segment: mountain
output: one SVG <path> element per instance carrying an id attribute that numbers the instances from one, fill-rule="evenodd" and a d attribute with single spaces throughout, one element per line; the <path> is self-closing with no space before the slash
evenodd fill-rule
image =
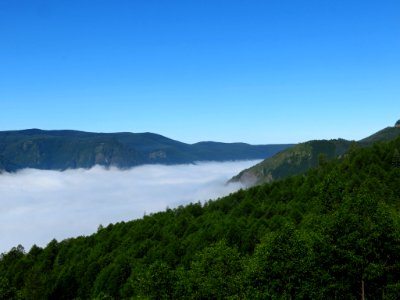
<path id="1" fill-rule="evenodd" d="M 302 176 L 297 176 L 239 191 L 223 198 L 203 204 L 196 203 L 145 216 L 141 219 L 98 227 L 97 233 L 61 241 L 51 240 L 45 248 L 34 246 L 26 252 L 22 246 L 17 246 L 0 256 L 0 299 L 7 299 L 389 299 L 398 299 L 400 290 L 400 165 L 396 163 L 400 147 L 400 137 L 390 142 L 375 143 L 373 147 L 355 148 L 346 155 L 326 163 Z M 332 143 L 316 142 L 334 152 Z M 343 141 L 335 141 L 340 146 Z"/>
<path id="2" fill-rule="evenodd" d="M 304 173 L 310 169 L 315 167 L 329 160 L 339 157 L 348 152 L 352 145 L 356 146 L 365 147 L 380 141 L 388 141 L 400 136 L 400 127 L 388 127 L 372 135 L 357 142 L 342 139 L 332 140 L 316 140 L 298 144 L 294 146 L 284 150 L 252 167 L 244 170 L 230 180 L 230 182 L 235 182 L 239 181 L 247 186 L 251 186 L 285 178 L 290 176 Z"/>
<path id="3" fill-rule="evenodd" d="M 232 182 L 240 181 L 247 186 L 270 182 L 288 177 L 294 175 L 303 173 L 312 168 L 318 166 L 320 160 L 329 160 L 344 154 L 350 147 L 352 142 L 340 139 L 338 140 L 318 140 L 301 143 L 290 148 L 282 151 L 271 157 L 266 159 L 258 164 L 243 171 L 231 179 Z"/>
<path id="4" fill-rule="evenodd" d="M 384 141 L 388 141 L 397 138 L 400 134 L 400 125 L 397 125 L 398 121 L 394 127 L 387 127 L 375 133 L 370 136 L 363 139 L 359 141 L 359 144 L 367 146 L 376 142 Z"/>
<path id="5" fill-rule="evenodd" d="M 36 129 L 15 131 L 0 131 L 0 170 L 13 171 L 25 168 L 32 168 L 54 170 L 63 170 L 72 168 L 89 168 L 97 164 L 108 167 L 113 166 L 124 168 L 145 164 L 173 164 L 192 163 L 198 161 L 219 161 L 257 159 L 263 159 L 291 146 L 290 144 L 268 145 L 252 145 L 241 143 L 230 143 L 202 142 L 194 144 L 187 144 L 153 133 L 96 133 L 67 130 L 56 130 L 48 131 Z"/>

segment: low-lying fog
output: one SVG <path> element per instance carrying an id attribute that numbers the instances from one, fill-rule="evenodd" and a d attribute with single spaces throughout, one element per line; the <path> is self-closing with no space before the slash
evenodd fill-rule
<path id="1" fill-rule="evenodd" d="M 176 165 L 172 166 L 152 165 L 141 166 L 127 170 L 108 169 L 97 167 L 87 170 L 82 169 L 59 172 L 28 169 L 12 174 L 6 173 L 0 174 L 0 253 L 8 251 L 19 244 L 23 245 L 27 252 L 33 244 L 44 246 L 54 238 L 59 241 L 65 238 L 91 234 L 96 231 L 99 225 L 131 220 L 153 212 L 162 211 L 168 207 L 173 208 L 182 204 L 213 199 L 226 195 L 241 188 L 240 184 L 224 184 L 232 177 L 242 170 L 255 164 L 260 161 L 237 161 L 220 163 L 216 162 L 200 163 L 193 165 Z"/>

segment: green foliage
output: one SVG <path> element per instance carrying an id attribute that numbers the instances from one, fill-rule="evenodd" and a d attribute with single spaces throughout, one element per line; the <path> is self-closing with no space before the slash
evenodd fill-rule
<path id="1" fill-rule="evenodd" d="M 344 154 L 350 149 L 352 142 L 341 139 L 337 140 L 316 140 L 298 144 L 275 155 L 248 169 L 243 171 L 238 175 L 232 178 L 232 181 L 240 181 L 246 184 L 247 178 L 250 178 L 250 185 L 266 183 L 287 178 L 291 176 L 302 174 L 313 168 L 326 165 L 328 161 Z"/>
<path id="2" fill-rule="evenodd" d="M 274 232 L 267 234 L 256 248 L 255 252 L 246 267 L 246 280 L 249 287 L 249 298 L 257 298 L 268 299 L 276 297 L 279 295 L 284 299 L 291 299 L 297 297 L 311 297 L 317 287 L 312 283 L 316 274 L 313 269 L 312 262 L 314 254 L 310 243 L 310 239 L 304 233 L 294 229 L 291 225 L 287 225 L 278 232 Z"/>
<path id="3" fill-rule="evenodd" d="M 136 292 L 139 298 L 160 299 L 171 299 L 173 295 L 175 282 L 176 282 L 175 273 L 168 264 L 163 261 L 158 260 L 148 266 L 145 270 L 142 270 L 133 275 L 130 279 L 131 290 Z"/>
<path id="4" fill-rule="evenodd" d="M 394 127 L 389 127 L 385 128 L 370 136 L 360 141 L 361 144 L 366 145 L 371 145 L 372 143 L 392 140 L 398 137 L 400 133 L 400 127 L 395 127 L 399 125 L 398 124 L 397 122 Z"/>
<path id="5" fill-rule="evenodd" d="M 125 168 L 145 164 L 158 163 L 167 164 L 190 163 L 197 161 L 219 161 L 253 159 L 264 159 L 292 145 L 250 145 L 242 143 L 230 143 L 204 142 L 191 145 L 172 140 L 157 134 L 147 133 L 95 133 L 63 130 L 55 131 L 47 131 L 35 129 L 16 131 L 6 131 L 0 132 L 0 172 L 4 170 L 10 172 L 25 168 L 61 170 L 77 168 L 89 168 L 95 165 L 114 166 Z"/>
<path id="6" fill-rule="evenodd" d="M 197 254 L 191 262 L 189 270 L 180 269 L 178 273 L 177 295 L 175 296 L 190 299 L 225 299 L 229 296 L 239 294 L 241 284 L 239 275 L 243 269 L 239 252 L 234 248 L 229 247 L 223 240 L 204 249 Z"/>
<path id="7" fill-rule="evenodd" d="M 314 140 L 298 144 L 282 151 L 271 157 L 265 159 L 264 161 L 241 172 L 230 181 L 239 181 L 249 186 L 281 180 L 293 176 L 303 174 L 311 169 L 319 167 L 326 167 L 327 162 L 342 156 L 360 147 L 365 147 L 370 146 L 377 142 L 392 140 L 400 136 L 400 127 L 388 127 L 364 139 L 357 142 L 348 141 L 343 139 L 331 140 Z M 400 156 L 396 152 L 393 157 L 393 164 L 400 167 Z"/>
<path id="8" fill-rule="evenodd" d="M 0 298 L 19 299 L 271 299 L 361 299 L 362 289 L 366 299 L 397 299 L 400 289 L 400 169 L 393 163 L 393 158 L 400 146 L 400 139 L 366 148 L 353 147 L 348 154 L 336 160 L 322 162 L 320 166 L 304 175 L 239 191 L 223 198 L 203 204 L 196 203 L 150 215 L 138 220 L 113 224 L 100 228 L 93 236 L 51 242 L 43 249 L 33 246 L 27 254 L 21 245 L 0 256 Z"/>
<path id="9" fill-rule="evenodd" d="M 0 299 L 8 299 L 10 300 L 19 299 L 16 288 L 11 286 L 7 278 L 1 277 L 0 278 Z"/>

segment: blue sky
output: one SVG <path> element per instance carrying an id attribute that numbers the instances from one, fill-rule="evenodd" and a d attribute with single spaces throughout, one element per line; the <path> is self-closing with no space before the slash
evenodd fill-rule
<path id="1" fill-rule="evenodd" d="M 73 129 L 101 132 L 154 132 L 189 143 L 205 140 L 229 142 L 240 141 L 256 144 L 298 142 L 314 139 L 335 138 L 360 139 L 384 127 L 394 124 L 400 117 L 400 1 L 339 0 L 231 1 L 207 0 L 185 1 L 61 0 L 0 0 L 0 130 L 32 128 L 53 129 Z"/>

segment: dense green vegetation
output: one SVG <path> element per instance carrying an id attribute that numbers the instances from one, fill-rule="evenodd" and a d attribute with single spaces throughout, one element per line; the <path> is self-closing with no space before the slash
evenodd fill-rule
<path id="1" fill-rule="evenodd" d="M 153 133 L 94 133 L 64 130 L 58 131 L 46 131 L 35 129 L 16 131 L 0 131 L 0 170 L 13 171 L 25 168 L 31 168 L 55 170 L 61 170 L 77 168 L 90 168 L 97 164 L 104 166 L 113 166 L 124 168 L 145 164 L 169 164 L 192 163 L 196 161 L 224 161 L 233 160 L 264 159 L 292 145 L 250 145 L 242 143 L 228 143 L 204 142 L 193 144 L 185 144 Z"/>
<path id="2" fill-rule="evenodd" d="M 368 137 L 357 142 L 353 141 L 348 141 L 343 139 L 329 140 L 314 140 L 298 144 L 282 151 L 273 156 L 268 158 L 256 165 L 244 170 L 232 178 L 231 182 L 239 181 L 248 186 L 251 186 L 283 179 L 295 175 L 303 174 L 308 170 L 317 166 L 321 163 L 334 159 L 341 156 L 351 149 L 355 145 L 363 147 L 369 146 L 377 142 L 393 140 L 400 135 L 400 128 L 396 127 L 388 127 Z"/>
<path id="3" fill-rule="evenodd" d="M 400 134 L 400 130 L 398 122 L 397 122 L 394 127 L 388 127 L 381 130 L 370 136 L 359 141 L 360 145 L 365 145 L 367 146 L 376 142 L 383 141 L 388 141 L 393 139 L 399 136 Z"/>
<path id="4" fill-rule="evenodd" d="M 0 299 L 7 299 L 274 299 L 397 299 L 400 292 L 400 139 L 378 144 L 368 148 L 354 148 L 341 158 L 330 162 L 322 161 L 319 167 L 302 175 L 240 191 L 224 198 L 204 204 L 196 203 L 143 217 L 138 220 L 100 227 L 97 233 L 87 237 L 80 237 L 59 242 L 53 240 L 44 249 L 34 246 L 27 252 L 19 246 L 2 255 L 0 261 Z"/>
<path id="5" fill-rule="evenodd" d="M 231 182 L 239 181 L 247 186 L 251 186 L 283 179 L 294 175 L 298 175 L 304 173 L 310 169 L 318 166 L 321 160 L 325 160 L 326 161 L 334 159 L 344 154 L 350 149 L 352 142 L 342 139 L 337 140 L 316 140 L 298 144 L 288 149 L 282 151 L 271 157 L 266 159 L 254 166 L 242 171 L 231 179 Z"/>

